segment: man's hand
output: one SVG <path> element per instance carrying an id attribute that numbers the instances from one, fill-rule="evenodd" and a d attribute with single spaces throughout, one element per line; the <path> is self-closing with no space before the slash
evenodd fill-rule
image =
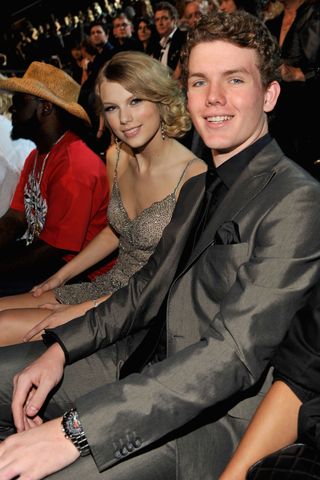
<path id="1" fill-rule="evenodd" d="M 49 393 L 59 382 L 63 375 L 65 360 L 65 356 L 63 351 L 59 344 L 55 343 L 43 354 L 36 360 L 14 377 L 14 387 L 12 404 L 12 408 L 14 423 L 18 432 L 27 430 L 41 422 L 38 413 Z"/>
<path id="2" fill-rule="evenodd" d="M 9 480 L 17 478 L 21 480 L 39 480 L 53 473 L 62 469 L 72 463 L 79 457 L 79 453 L 77 449 L 69 439 L 65 438 L 61 428 L 61 419 L 56 419 L 38 426 L 30 431 L 23 432 L 10 436 L 0 444 L 0 480 Z"/>

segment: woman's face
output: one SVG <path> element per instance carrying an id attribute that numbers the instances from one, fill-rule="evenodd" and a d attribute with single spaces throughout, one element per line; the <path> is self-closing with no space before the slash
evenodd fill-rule
<path id="1" fill-rule="evenodd" d="M 160 128 L 160 114 L 156 104 L 147 100 L 143 100 L 125 89 L 120 83 L 104 80 L 100 87 L 100 95 L 104 108 L 105 120 L 115 135 L 133 149 L 138 149 L 145 146 L 157 136 L 161 137 Z"/>
<path id="2" fill-rule="evenodd" d="M 231 13 L 235 11 L 237 8 L 235 3 L 234 0 L 219 0 L 219 9 L 227 13 Z"/>
<path id="3" fill-rule="evenodd" d="M 151 30 L 147 24 L 143 21 L 141 21 L 138 26 L 137 33 L 138 39 L 142 42 L 146 42 L 150 39 L 151 35 Z"/>

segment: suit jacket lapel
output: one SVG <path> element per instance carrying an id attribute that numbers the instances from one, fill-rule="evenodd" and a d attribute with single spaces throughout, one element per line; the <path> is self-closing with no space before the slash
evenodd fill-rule
<path id="1" fill-rule="evenodd" d="M 263 190 L 275 173 L 273 169 L 274 164 L 278 162 L 279 159 L 283 154 L 275 142 L 273 141 L 262 150 L 250 163 L 248 167 L 244 170 L 218 207 L 215 213 L 209 222 L 200 238 L 198 243 L 193 251 L 185 268 L 181 273 L 182 274 L 198 257 L 207 247 L 213 243 L 216 231 L 220 225 L 226 221 L 233 220 L 239 212 Z"/>
<path id="2" fill-rule="evenodd" d="M 166 294 L 168 289 L 168 284 L 172 283 L 180 258 L 181 254 L 188 239 L 193 222 L 204 195 L 206 174 L 203 173 L 189 179 L 184 185 L 181 190 L 177 204 L 175 208 L 171 222 L 168 224 L 153 257 L 158 266 L 156 274 L 150 281 L 147 288 L 142 293 L 139 300 L 139 304 L 136 310 L 136 315 L 140 315 L 140 309 L 145 309 L 145 303 L 150 304 L 149 313 L 154 316 L 158 311 L 162 301 Z M 146 299 L 151 295 L 151 300 Z"/>

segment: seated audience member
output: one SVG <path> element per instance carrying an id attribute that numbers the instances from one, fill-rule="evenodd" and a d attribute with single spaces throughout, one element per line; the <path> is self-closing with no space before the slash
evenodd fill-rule
<path id="1" fill-rule="evenodd" d="M 136 31 L 137 33 L 137 37 L 141 45 L 141 49 L 143 52 L 153 56 L 154 51 L 159 40 L 159 37 L 156 30 L 154 25 L 151 20 L 147 17 L 140 17 L 137 21 L 136 25 L 137 25 Z"/>
<path id="2" fill-rule="evenodd" d="M 97 89 L 104 106 L 106 122 L 117 142 L 107 153 L 107 160 L 111 194 L 108 209 L 109 226 L 102 230 L 84 250 L 49 279 L 35 290 L 33 297 L 31 293 L 0 299 L 0 310 L 7 309 L 0 313 L 0 345 L 21 342 L 25 334 L 44 318 L 46 327 L 62 320 L 59 311 L 50 318 L 48 309 L 35 307 L 52 302 L 65 304 L 62 314 L 65 321 L 85 313 L 89 309 L 101 302 L 110 294 L 127 284 L 130 277 L 146 263 L 160 239 L 164 228 L 169 222 L 181 187 L 186 180 L 206 170 L 206 165 L 178 142 L 174 137 L 181 137 L 190 127 L 190 120 L 185 109 L 185 101 L 175 80 L 171 78 L 167 68 L 145 54 L 137 52 L 122 52 L 113 57 L 104 68 L 98 79 Z M 110 254 L 119 248 L 119 255 L 115 266 L 107 273 L 97 277 L 94 282 L 68 285 L 64 283 Z M 43 331 L 43 322 L 27 336 Z M 67 309 L 66 305 L 74 305 Z"/>
<path id="3" fill-rule="evenodd" d="M 76 82 L 80 84 L 82 83 L 82 79 L 84 72 L 87 77 L 86 70 L 82 68 L 88 63 L 84 59 L 82 53 L 80 44 L 75 44 L 70 47 L 69 54 L 69 60 L 68 64 L 63 68 Z"/>
<path id="4" fill-rule="evenodd" d="M 256 0 L 218 0 L 219 5 L 219 9 L 227 13 L 231 13 L 237 10 L 243 10 L 255 15 L 257 15 L 258 9 L 258 5 Z"/>
<path id="5" fill-rule="evenodd" d="M 95 92 L 95 84 L 100 70 L 105 63 L 112 58 L 115 51 L 113 46 L 109 41 L 109 32 L 105 24 L 99 21 L 93 21 L 90 26 L 89 37 L 89 45 L 83 42 L 83 46 L 84 54 L 88 61 L 83 63 L 83 73 L 79 98 L 79 103 L 84 107 L 90 118 L 95 138 L 92 147 L 94 151 L 104 157 L 105 153 L 111 142 L 109 132 L 105 130 L 104 123 L 102 115 L 99 111 L 99 101 Z"/>
<path id="6" fill-rule="evenodd" d="M 112 20 L 112 35 L 112 44 L 114 47 L 115 54 L 122 51 L 138 51 L 142 49 L 138 42 L 133 36 L 133 25 L 131 20 L 127 16 L 124 12 L 119 12 Z"/>
<path id="7" fill-rule="evenodd" d="M 9 110 L 12 102 L 11 95 L 4 91 L 0 93 L 0 217 L 8 210 L 14 192 L 25 160 L 28 155 L 35 147 L 34 143 L 29 140 L 23 139 L 12 140 L 11 135 L 12 125 Z"/>
<path id="8" fill-rule="evenodd" d="M 173 73 L 174 78 L 180 78 L 181 73 L 180 58 L 181 49 L 186 39 L 187 32 L 181 30 L 177 27 L 178 13 L 175 7 L 168 2 L 158 2 L 154 9 L 154 20 L 160 39 L 156 49 L 154 51 L 154 57 L 164 64 L 170 67 Z"/>
<path id="9" fill-rule="evenodd" d="M 93 84 L 94 84 L 98 75 L 99 71 L 104 64 L 111 58 L 114 52 L 114 47 L 109 41 L 109 31 L 106 26 L 106 25 L 98 21 L 96 21 L 91 23 L 90 27 L 89 36 L 90 42 L 94 49 L 96 49 L 97 53 L 92 61 L 90 65 L 89 74 L 93 76 Z"/>
<path id="10" fill-rule="evenodd" d="M 187 28 L 188 29 L 194 29 L 201 18 L 203 13 L 203 8 L 201 4 L 198 0 L 186 0 L 184 6 L 182 19 L 182 23 L 186 24 Z"/>
<path id="11" fill-rule="evenodd" d="M 106 211 L 108 199 L 108 184 L 103 163 L 80 138 L 75 132 L 79 131 L 89 124 L 89 119 L 84 109 L 77 103 L 80 87 L 71 77 L 61 70 L 45 63 L 33 62 L 29 67 L 22 78 L 0 79 L 0 88 L 13 93 L 11 110 L 13 127 L 11 134 L 12 139 L 24 138 L 32 140 L 38 146 L 30 154 L 26 160 L 9 209 L 0 219 L 0 296 L 26 291 L 52 274 L 77 252 L 81 250 L 106 224 Z"/>
<path id="12" fill-rule="evenodd" d="M 318 114 L 320 107 L 320 2 L 316 0 L 282 0 L 284 8 L 280 15 L 266 23 L 272 34 L 278 39 L 281 50 L 282 63 L 281 68 L 281 95 L 270 124 L 270 130 L 286 154 L 302 166 L 320 181 L 320 167 L 314 164 L 320 157 L 319 128 L 314 119 Z"/>
<path id="13" fill-rule="evenodd" d="M 257 18 L 243 12 L 221 13 L 202 19 L 189 36 L 184 62 L 187 81 L 188 107 L 194 124 L 211 152 L 215 169 L 191 178 L 182 189 L 171 220 L 148 264 L 130 279 L 129 284 L 83 316 L 57 328 L 46 331 L 43 341 L 0 348 L 0 436 L 0 471 L 3 478 L 29 478 L 62 480 L 218 479 L 269 383 L 260 388 L 271 360 L 284 337 L 297 310 L 301 308 L 311 287 L 320 280 L 320 248 L 319 183 L 286 157 L 268 133 L 267 113 L 272 110 L 279 94 L 277 71 L 280 62 L 278 48 L 267 29 Z M 133 142 L 145 133 L 135 121 L 132 128 L 123 128 L 123 136 Z M 130 95 L 127 101 L 133 110 L 141 108 L 141 97 Z M 106 103 L 107 115 L 119 115 L 118 104 Z M 124 122 L 137 116 L 127 110 L 120 115 Z"/>

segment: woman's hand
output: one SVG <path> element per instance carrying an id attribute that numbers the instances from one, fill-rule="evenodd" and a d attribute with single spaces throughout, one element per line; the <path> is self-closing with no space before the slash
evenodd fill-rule
<path id="1" fill-rule="evenodd" d="M 40 307 L 48 310 L 52 310 L 52 313 L 50 314 L 43 320 L 35 326 L 24 336 L 23 341 L 28 342 L 37 335 L 42 334 L 45 329 L 52 328 L 62 325 L 72 320 L 85 314 L 89 309 L 94 307 L 94 301 L 88 301 L 80 304 L 74 305 L 49 304 L 45 304 Z"/>
<path id="2" fill-rule="evenodd" d="M 64 285 L 64 284 L 66 280 L 61 277 L 57 272 L 42 283 L 33 287 L 31 290 L 32 295 L 36 298 L 41 296 L 44 293 L 53 290 L 53 289 L 61 286 Z"/>

